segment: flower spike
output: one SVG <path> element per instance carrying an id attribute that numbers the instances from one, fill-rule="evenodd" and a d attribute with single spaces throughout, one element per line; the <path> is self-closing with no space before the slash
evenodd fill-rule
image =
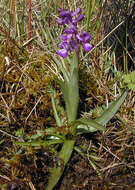
<path id="1" fill-rule="evenodd" d="M 77 52 L 79 52 L 81 46 L 83 46 L 84 50 L 87 52 L 91 50 L 92 48 L 92 44 L 91 46 L 90 41 L 92 38 L 88 32 L 84 31 L 83 30 L 80 34 L 78 31 L 78 27 L 77 26 L 78 22 L 82 21 L 84 19 L 84 15 L 79 13 L 81 13 L 81 8 L 77 8 L 77 10 L 73 12 L 71 12 L 67 10 L 62 9 L 58 9 L 58 11 L 60 16 L 61 17 L 56 20 L 59 25 L 63 25 L 64 27 L 65 23 L 69 27 L 65 29 L 62 35 L 59 36 L 59 37 L 62 41 L 59 45 L 60 50 L 57 51 L 57 54 L 62 57 L 65 58 L 67 57 L 68 53 L 74 50 Z"/>

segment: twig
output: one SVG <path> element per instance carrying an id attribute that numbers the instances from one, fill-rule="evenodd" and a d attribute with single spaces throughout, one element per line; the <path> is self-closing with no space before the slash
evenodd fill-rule
<path id="1" fill-rule="evenodd" d="M 8 179 L 8 177 L 4 175 L 0 175 L 0 177 L 8 181 L 11 181 L 9 177 Z"/>
<path id="2" fill-rule="evenodd" d="M 0 132 L 7 136 L 8 136 L 17 140 L 19 140 L 19 138 L 12 135 L 0 129 Z"/>
<path id="3" fill-rule="evenodd" d="M 44 95 L 40 96 L 40 97 L 31 111 L 27 117 L 25 121 L 25 125 L 26 124 L 28 119 L 38 104 L 43 96 Z"/>
<path id="4" fill-rule="evenodd" d="M 102 44 L 102 42 L 106 40 L 111 34 L 125 22 L 125 20 L 124 20 L 119 24 L 108 34 L 97 44 L 96 44 L 88 54 L 86 54 L 86 56 L 81 59 L 85 59 L 89 54 L 90 53 L 101 44 Z"/>

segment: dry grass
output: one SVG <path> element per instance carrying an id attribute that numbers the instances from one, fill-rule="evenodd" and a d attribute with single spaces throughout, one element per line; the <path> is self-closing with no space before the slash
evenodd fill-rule
<path id="1" fill-rule="evenodd" d="M 60 30 L 55 22 L 58 7 L 65 8 L 74 9 L 80 5 L 87 12 L 87 1 L 54 1 L 32 1 L 32 39 L 28 40 L 28 6 L 27 1 L 23 0 L 17 1 L 4 1 L 0 0 L 0 11 L 2 11 L 0 30 L 0 131 L 0 189 L 4 190 L 11 189 L 24 189 L 29 190 L 42 189 L 46 186 L 49 174 L 49 169 L 57 160 L 57 154 L 50 148 L 42 147 L 40 143 L 45 137 L 44 129 L 56 125 L 53 114 L 49 92 L 50 85 L 53 85 L 57 90 L 56 98 L 59 110 L 63 111 L 59 103 L 63 104 L 63 99 L 58 87 L 54 80 L 56 73 L 52 74 L 52 70 L 48 69 L 48 65 L 58 73 L 57 68 L 52 68 L 51 66 L 54 61 L 51 55 L 56 55 L 57 41 Z M 135 91 L 130 91 L 127 98 L 117 114 L 107 125 L 107 130 L 102 134 L 98 132 L 92 134 L 79 136 L 76 145 L 78 145 L 81 151 L 74 151 L 72 158 L 65 171 L 62 179 L 56 188 L 61 190 L 94 189 L 133 189 L 135 186 L 135 176 L 134 172 L 135 166 L 135 153 L 134 148 L 135 128 Z M 116 99 L 122 91 L 123 85 L 121 81 L 116 79 L 115 75 L 117 71 L 132 71 L 134 68 L 134 30 L 132 28 L 134 21 L 134 5 L 130 0 L 124 16 L 118 15 L 120 20 L 115 23 L 113 9 L 109 9 L 109 16 L 106 12 L 107 8 L 107 3 L 114 5 L 114 1 L 103 3 L 93 0 L 95 8 L 91 14 L 90 22 L 91 26 L 89 30 L 92 34 L 95 47 L 91 53 L 82 56 L 80 67 L 80 102 L 79 115 L 86 115 L 95 118 L 102 112 L 103 106 L 108 106 L 109 102 Z M 39 142 L 39 146 L 33 147 L 22 147 L 14 143 L 17 141 L 23 142 L 31 139 Z M 123 21 L 123 18 L 130 18 L 126 32 L 123 24 L 119 27 L 117 27 L 119 23 Z M 107 22 L 103 18 L 105 14 L 112 25 L 106 26 Z M 124 33 L 125 37 L 127 33 L 129 37 L 123 40 L 119 37 Z M 116 44 L 112 44 L 111 39 L 115 39 Z M 84 27 L 87 25 L 85 20 Z M 112 31 L 115 26 L 116 30 Z M 127 44 L 124 44 L 126 40 Z"/>

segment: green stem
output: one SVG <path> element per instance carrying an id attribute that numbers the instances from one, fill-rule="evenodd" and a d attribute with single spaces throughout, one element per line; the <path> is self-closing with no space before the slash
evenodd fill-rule
<path id="1" fill-rule="evenodd" d="M 77 113 L 78 109 L 79 99 L 79 83 L 78 85 L 79 81 L 78 70 L 79 59 L 79 55 L 76 51 L 73 56 L 73 58 L 70 69 L 70 73 L 69 82 L 68 81 L 65 85 L 65 88 L 67 88 L 65 91 L 64 96 L 66 105 L 66 109 L 67 113 L 68 123 L 70 123 L 76 120 Z"/>
<path id="2" fill-rule="evenodd" d="M 72 62 L 70 69 L 70 73 L 69 80 L 61 81 L 60 80 L 58 81 L 61 87 L 62 93 L 63 91 L 64 98 L 66 105 L 67 116 L 68 122 L 69 124 L 74 121 L 76 120 L 77 113 L 79 101 L 79 88 L 78 83 L 79 79 L 78 74 L 78 70 L 79 56 L 77 52 L 77 50 L 74 54 Z M 51 169 L 48 184 L 45 190 L 52 190 L 58 182 L 62 175 L 65 167 L 68 161 L 69 161 L 74 148 L 75 140 L 76 139 L 71 139 L 73 140 L 65 140 L 63 145 L 59 153 L 58 154 L 58 158 L 59 160 L 57 164 L 54 168 Z M 60 122 L 57 117 L 56 112 L 55 113 L 55 118 L 58 124 L 60 125 Z M 54 107 L 55 108 L 55 105 L 53 101 L 52 102 L 52 103 Z M 55 109 L 53 110 L 57 111 Z"/>
<path id="3" fill-rule="evenodd" d="M 45 190 L 52 190 L 58 182 L 62 175 L 65 167 L 70 158 L 74 148 L 75 140 L 65 140 L 61 150 L 59 153 L 59 161 L 58 165 L 53 168 L 52 169 L 50 173 L 49 181 L 47 187 L 46 186 Z"/>

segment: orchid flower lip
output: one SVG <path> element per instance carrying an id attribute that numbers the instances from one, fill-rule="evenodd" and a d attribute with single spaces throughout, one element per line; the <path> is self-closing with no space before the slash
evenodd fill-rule
<path id="1" fill-rule="evenodd" d="M 83 38 L 78 34 L 76 34 L 76 37 L 79 41 L 83 41 Z"/>
<path id="2" fill-rule="evenodd" d="M 86 31 L 82 31 L 82 36 L 83 36 L 85 41 L 90 41 L 92 39 L 91 35 L 87 32 Z"/>
<path id="3" fill-rule="evenodd" d="M 90 36 L 88 35 L 87 34 L 84 38 L 85 43 L 86 42 L 89 42 L 90 40 Z"/>
<path id="4" fill-rule="evenodd" d="M 84 43 L 83 46 L 83 47 L 86 52 L 90 51 L 93 47 L 92 45 L 88 43 Z"/>
<path id="5" fill-rule="evenodd" d="M 64 58 L 68 57 L 67 56 L 67 50 L 65 49 L 60 49 L 62 50 L 58 50 L 57 53 L 58 55 Z"/>

